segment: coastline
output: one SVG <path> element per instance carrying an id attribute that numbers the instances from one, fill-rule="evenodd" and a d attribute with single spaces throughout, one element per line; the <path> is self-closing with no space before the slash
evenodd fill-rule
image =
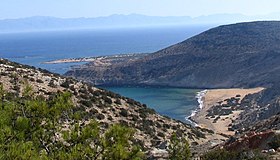
<path id="1" fill-rule="evenodd" d="M 114 60 L 131 59 L 135 59 L 147 55 L 147 53 L 128 53 L 124 54 L 117 54 L 111 55 L 97 56 L 89 57 L 73 58 L 59 59 L 51 61 L 42 62 L 42 64 L 54 64 L 69 63 L 86 62 L 99 62 L 107 60 Z"/>
<path id="2" fill-rule="evenodd" d="M 191 118 L 194 116 L 203 108 L 204 100 L 204 98 L 208 90 L 206 89 L 198 92 L 197 93 L 195 97 L 197 100 L 198 104 L 198 108 L 195 109 L 191 111 L 191 115 L 186 117 L 187 118 L 184 118 L 196 127 L 200 126 Z"/>
<path id="3" fill-rule="evenodd" d="M 218 120 L 217 117 L 212 117 L 208 116 L 209 110 L 210 110 L 216 105 L 218 105 L 222 103 L 227 99 L 229 99 L 237 96 L 240 102 L 246 95 L 250 94 L 257 93 L 265 89 L 260 87 L 258 88 L 244 89 L 240 88 L 228 89 L 215 89 L 205 90 L 197 93 L 197 98 L 199 105 L 198 107 L 189 118 L 191 121 L 195 122 L 196 125 L 200 127 L 210 129 L 217 133 L 220 133 L 228 135 L 233 135 L 235 131 L 229 131 L 228 128 L 232 121 L 239 117 L 239 114 L 243 111 L 241 110 L 236 110 L 232 111 L 232 113 L 228 115 L 219 116 Z"/>

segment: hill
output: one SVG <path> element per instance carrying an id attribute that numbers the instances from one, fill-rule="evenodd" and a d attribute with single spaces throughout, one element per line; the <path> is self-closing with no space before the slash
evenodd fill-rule
<path id="1" fill-rule="evenodd" d="M 50 114 L 46 115 L 51 119 L 56 119 L 56 114 L 58 117 L 62 116 L 62 119 L 58 119 L 57 125 L 61 127 L 58 133 L 54 134 L 58 136 L 69 129 L 76 126 L 74 122 L 78 120 L 80 127 L 84 128 L 93 120 L 97 122 L 100 126 L 101 132 L 116 124 L 120 124 L 134 129 L 135 133 L 134 137 L 135 139 L 134 143 L 139 144 L 144 152 L 148 155 L 152 154 L 161 149 L 165 149 L 172 135 L 175 133 L 180 137 L 186 138 L 190 143 L 192 148 L 197 148 L 201 145 L 210 147 L 210 142 L 216 138 L 225 139 L 225 137 L 215 134 L 211 131 L 206 129 L 196 128 L 178 121 L 160 115 L 145 105 L 130 99 L 108 91 L 99 89 L 88 84 L 73 79 L 60 76 L 41 69 L 40 70 L 27 66 L 1 59 L 0 62 L 0 83 L 3 88 L 0 87 L 1 105 L 3 108 L 3 104 L 17 104 L 8 98 L 13 96 L 19 105 L 29 104 L 33 104 L 33 101 L 25 101 L 32 95 L 39 97 L 41 100 L 35 103 L 39 103 L 36 108 L 27 109 L 21 108 L 18 113 L 16 109 L 14 114 L 19 114 L 23 113 L 25 117 L 29 112 L 33 114 L 48 112 L 47 108 L 44 108 L 46 104 L 42 102 L 44 98 L 52 105 L 56 95 L 64 92 L 72 94 L 71 99 L 74 107 L 69 111 L 75 116 L 73 118 L 64 112 L 59 113 L 59 107 L 54 110 L 50 110 Z M 43 128 L 48 119 L 42 118 L 38 119 Z M 68 102 L 62 99 L 58 100 L 63 104 Z M 27 124 L 23 120 L 21 128 Z M 8 93 L 2 94 L 4 89 Z M 43 115 L 30 116 L 32 117 L 43 116 Z M 75 142 L 69 141 L 70 144 Z M 5 117 L 1 123 L 4 122 Z M 167 152 L 163 150 L 162 152 Z"/>
<path id="2" fill-rule="evenodd" d="M 274 139 L 276 144 L 275 150 L 279 147 L 278 135 L 274 133 L 279 133 L 280 105 L 280 73 L 280 21 L 265 21 L 259 22 L 241 23 L 216 27 L 184 41 L 154 53 L 129 61 L 115 61 L 107 59 L 92 62 L 82 66 L 74 68 L 65 74 L 67 75 L 99 85 L 151 85 L 181 87 L 194 88 L 249 88 L 260 87 L 267 88 L 258 93 L 246 95 L 241 101 L 240 104 L 236 104 L 236 97 L 223 100 L 215 105 L 210 107 L 208 111 L 210 117 L 203 117 L 219 120 L 223 115 L 225 110 L 234 112 L 234 108 L 240 111 L 235 120 L 229 120 L 228 130 L 236 133 L 230 140 L 221 146 L 230 150 L 235 150 L 249 141 L 247 148 L 266 150 L 271 148 L 270 141 Z M 226 105 L 221 103 L 233 100 L 232 104 Z M 257 136 L 263 136 L 265 139 L 255 140 Z M 217 151 L 212 155 L 220 155 Z M 223 125 L 225 120 L 223 118 L 221 120 Z"/>
<path id="3" fill-rule="evenodd" d="M 280 56 L 279 50 L 280 36 L 280 22 L 276 21 L 241 23 L 217 27 L 204 32 L 187 40 L 146 56 L 134 61 L 125 61 L 121 63 L 108 62 L 103 65 L 98 65 L 94 62 L 89 63 L 84 67 L 78 67 L 66 73 L 67 76 L 72 76 L 95 84 L 102 85 L 157 85 L 196 88 L 221 88 L 244 87 L 269 87 L 273 84 L 279 82 L 280 78 L 280 68 L 279 64 Z"/>

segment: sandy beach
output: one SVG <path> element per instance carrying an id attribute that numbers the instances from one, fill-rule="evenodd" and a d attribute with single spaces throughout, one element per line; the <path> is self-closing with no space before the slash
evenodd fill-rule
<path id="1" fill-rule="evenodd" d="M 246 95 L 250 94 L 257 93 L 263 90 L 265 88 L 261 88 L 243 89 L 236 88 L 234 89 L 219 89 L 207 90 L 207 91 L 204 97 L 202 98 L 203 102 L 203 106 L 192 118 L 200 127 L 207 128 L 212 130 L 217 133 L 220 133 L 228 135 L 232 135 L 235 133 L 232 131 L 228 131 L 228 127 L 231 122 L 237 118 L 242 111 L 241 110 L 233 111 L 233 113 L 228 115 L 222 116 L 214 123 L 213 120 L 215 119 L 210 117 L 206 116 L 208 114 L 208 110 L 215 105 L 217 105 L 226 99 L 238 96 L 239 99 L 240 97 L 240 102 Z"/>

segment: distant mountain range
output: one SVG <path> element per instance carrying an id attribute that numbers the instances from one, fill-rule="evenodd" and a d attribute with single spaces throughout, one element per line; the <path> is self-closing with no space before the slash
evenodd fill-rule
<path id="1" fill-rule="evenodd" d="M 113 15 L 105 17 L 89 18 L 60 18 L 39 16 L 33 17 L 24 18 L 16 19 L 8 19 L 0 20 L 0 32 L 16 32 L 33 31 L 56 30 L 84 29 L 110 28 L 141 27 L 163 26 L 176 25 L 194 25 L 215 24 L 217 25 L 222 24 L 226 24 L 240 22 L 260 20 L 276 20 L 280 19 L 280 13 L 273 14 L 260 16 L 247 16 L 240 14 L 220 14 L 205 16 L 194 17 L 194 18 L 186 16 L 177 17 L 173 16 L 168 17 L 150 16 L 141 15 L 137 14 L 123 15 Z"/>

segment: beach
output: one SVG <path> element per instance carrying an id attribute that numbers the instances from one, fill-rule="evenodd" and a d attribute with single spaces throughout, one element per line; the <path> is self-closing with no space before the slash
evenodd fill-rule
<path id="1" fill-rule="evenodd" d="M 227 99 L 234 98 L 238 100 L 239 98 L 239 102 L 247 95 L 257 93 L 263 90 L 265 88 L 258 87 L 260 88 L 242 89 L 238 88 L 230 89 L 213 89 L 205 91 L 203 91 L 204 95 L 203 97 L 199 97 L 198 102 L 200 103 L 199 110 L 190 118 L 197 123 L 197 125 L 203 128 L 207 128 L 212 130 L 217 133 L 220 133 L 228 135 L 234 135 L 234 131 L 229 131 L 228 128 L 232 121 L 236 119 L 242 111 L 243 110 L 238 110 L 238 108 L 235 110 L 230 114 L 217 117 L 212 117 L 208 116 L 209 110 L 213 109 L 212 107 L 216 105 L 221 105 L 226 102 L 224 101 Z"/>

